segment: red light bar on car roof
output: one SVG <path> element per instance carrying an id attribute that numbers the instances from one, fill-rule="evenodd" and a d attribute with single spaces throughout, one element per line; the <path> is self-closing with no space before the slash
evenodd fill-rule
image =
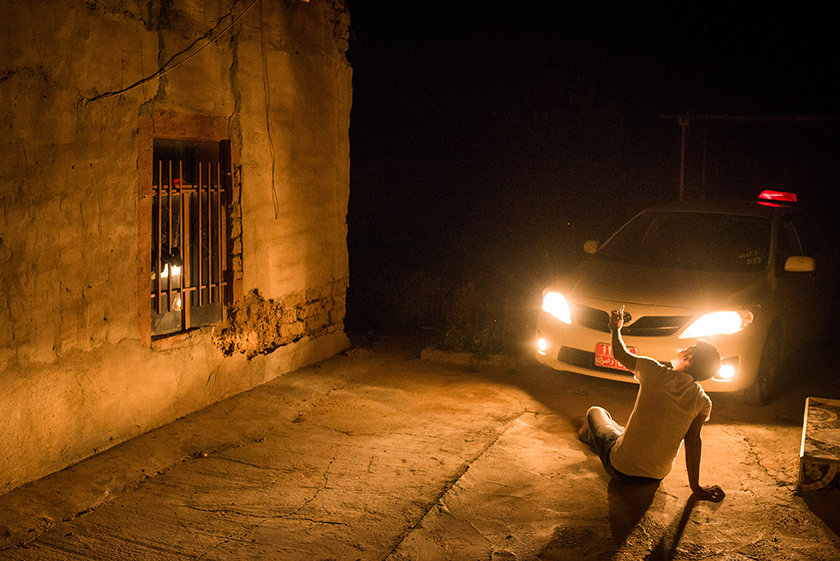
<path id="1" fill-rule="evenodd" d="M 765 190 L 757 196 L 761 200 L 770 201 L 780 203 L 797 203 L 797 197 L 795 193 L 770 190 Z"/>

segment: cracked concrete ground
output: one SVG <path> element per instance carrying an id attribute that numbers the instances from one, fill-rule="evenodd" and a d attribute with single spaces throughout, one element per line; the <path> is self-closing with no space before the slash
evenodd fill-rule
<path id="1" fill-rule="evenodd" d="M 721 504 L 691 501 L 681 453 L 671 474 L 657 487 L 625 487 L 608 481 L 597 458 L 575 438 L 580 418 L 589 405 L 599 403 L 624 420 L 632 407 L 636 387 L 550 371 L 527 360 L 515 368 L 465 365 L 419 360 L 417 351 L 380 343 L 289 374 L 0 497 L 0 559 L 76 560 L 175 559 L 427 560 L 614 559 L 840 560 L 840 502 L 837 491 L 797 494 L 798 452 L 805 395 L 840 398 L 837 383 L 823 374 L 801 377 L 780 399 L 765 408 L 746 406 L 728 396 L 714 396 L 713 420 L 705 427 L 701 482 L 721 485 L 728 494 Z"/>

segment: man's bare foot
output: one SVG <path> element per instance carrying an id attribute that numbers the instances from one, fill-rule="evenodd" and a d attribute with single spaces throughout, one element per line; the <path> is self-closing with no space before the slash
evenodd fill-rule
<path id="1" fill-rule="evenodd" d="M 583 422 L 577 434 L 579 440 L 585 443 L 589 444 L 590 435 L 588 422 L 585 416 Z"/>

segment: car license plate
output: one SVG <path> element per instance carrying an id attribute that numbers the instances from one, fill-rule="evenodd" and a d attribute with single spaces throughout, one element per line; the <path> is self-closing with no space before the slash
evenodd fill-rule
<path id="1" fill-rule="evenodd" d="M 614 358 L 611 345 L 607 343 L 597 343 L 595 351 L 595 366 L 627 371 L 627 370 L 619 361 Z M 634 355 L 637 355 L 637 349 L 634 347 L 627 347 L 628 352 Z"/>

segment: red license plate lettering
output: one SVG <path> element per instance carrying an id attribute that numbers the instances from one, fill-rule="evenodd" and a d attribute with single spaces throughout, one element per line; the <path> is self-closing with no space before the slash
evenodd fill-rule
<path id="1" fill-rule="evenodd" d="M 597 343 L 595 351 L 595 366 L 627 371 L 627 370 L 619 361 L 614 358 L 611 345 L 606 343 Z M 634 347 L 627 347 L 628 352 L 634 355 L 637 355 L 637 349 Z"/>

